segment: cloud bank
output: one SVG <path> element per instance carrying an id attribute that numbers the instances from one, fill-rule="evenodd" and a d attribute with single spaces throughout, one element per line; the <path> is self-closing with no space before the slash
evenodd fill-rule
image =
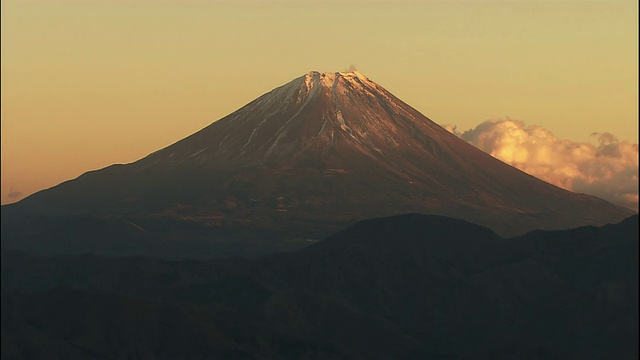
<path id="1" fill-rule="evenodd" d="M 508 119 L 487 120 L 473 129 L 460 133 L 451 125 L 442 125 L 445 129 L 504 162 L 530 174 L 562 188 L 576 192 L 594 195 L 619 205 L 638 210 L 638 144 L 633 144 L 626 141 L 620 141 L 610 133 L 596 133 L 592 134 L 598 144 L 576 142 L 557 138 L 548 130 L 536 125 L 527 126 L 523 121 Z"/>

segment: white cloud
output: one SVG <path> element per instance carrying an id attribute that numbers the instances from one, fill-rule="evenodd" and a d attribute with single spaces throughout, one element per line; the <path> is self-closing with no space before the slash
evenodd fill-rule
<path id="1" fill-rule="evenodd" d="M 573 191 L 597 196 L 616 204 L 638 210 L 638 144 L 633 144 L 626 141 L 620 141 L 610 133 L 594 133 L 597 144 L 577 142 L 557 138 L 548 130 L 536 125 L 527 126 L 523 121 L 508 119 L 487 120 L 474 128 L 459 134 L 454 126 L 444 125 L 445 129 L 493 156 L 532 175 L 558 186 Z"/>

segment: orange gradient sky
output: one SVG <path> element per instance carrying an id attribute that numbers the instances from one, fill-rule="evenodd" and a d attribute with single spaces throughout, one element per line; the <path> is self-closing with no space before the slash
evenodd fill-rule
<path id="1" fill-rule="evenodd" d="M 110 164 L 132 162 L 198 130 L 266 92 L 312 70 L 341 72 L 352 65 L 439 124 L 456 124 L 459 130 L 467 130 L 487 119 L 511 117 L 550 129 L 557 137 L 587 142 L 592 132 L 610 132 L 622 140 L 638 142 L 638 6 L 636 0 L 582 1 L 477 0 L 439 1 L 291 1 L 119 0 L 109 1 L 87 0 L 2 0 L 2 168 L 1 199 L 4 204 Z"/>

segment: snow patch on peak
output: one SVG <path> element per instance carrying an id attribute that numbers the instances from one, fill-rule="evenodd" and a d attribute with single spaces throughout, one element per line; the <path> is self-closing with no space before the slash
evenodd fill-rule
<path id="1" fill-rule="evenodd" d="M 305 76 L 304 83 L 305 90 L 304 91 L 304 95 L 307 95 L 311 90 L 319 81 L 320 76 L 321 76 L 319 72 L 315 71 L 311 71 Z"/>
<path id="2" fill-rule="evenodd" d="M 355 78 L 353 77 L 366 81 L 370 81 L 366 76 L 357 70 L 353 70 L 353 71 L 344 72 L 340 72 L 339 74 L 344 77 L 349 78 Z"/>
<path id="3" fill-rule="evenodd" d="M 375 88 L 375 84 L 370 79 L 360 72 L 356 70 L 351 71 L 339 72 L 325 72 L 321 73 L 317 71 L 311 71 L 304 76 L 304 83 L 308 93 L 316 84 L 320 84 L 325 87 L 332 88 L 336 82 L 340 80 L 351 83 L 372 84 Z"/>
<path id="4" fill-rule="evenodd" d="M 322 84 L 327 87 L 333 87 L 337 79 L 336 73 L 324 73 L 321 75 L 322 79 Z"/>
<path id="5" fill-rule="evenodd" d="M 332 87 L 334 83 L 338 77 L 340 73 L 333 73 L 329 72 L 325 73 L 321 73 L 317 71 L 311 71 L 305 75 L 304 80 L 304 85 L 308 92 L 316 85 L 321 85 L 327 87 Z"/>

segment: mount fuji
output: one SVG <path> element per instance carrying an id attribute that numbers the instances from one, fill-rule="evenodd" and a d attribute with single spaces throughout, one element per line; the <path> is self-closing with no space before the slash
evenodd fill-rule
<path id="1" fill-rule="evenodd" d="M 456 137 L 359 72 L 320 73 L 313 71 L 261 96 L 234 112 L 190 136 L 130 164 L 113 165 L 81 176 L 2 208 L 2 248 L 51 253 L 157 254 L 194 257 L 236 254 L 252 254 L 299 248 L 361 219 L 407 213 L 435 214 L 463 219 L 486 226 L 502 236 L 520 235 L 535 229 L 563 229 L 586 225 L 601 225 L 619 221 L 635 213 L 595 197 L 566 191 L 527 174 L 496 159 Z"/>

